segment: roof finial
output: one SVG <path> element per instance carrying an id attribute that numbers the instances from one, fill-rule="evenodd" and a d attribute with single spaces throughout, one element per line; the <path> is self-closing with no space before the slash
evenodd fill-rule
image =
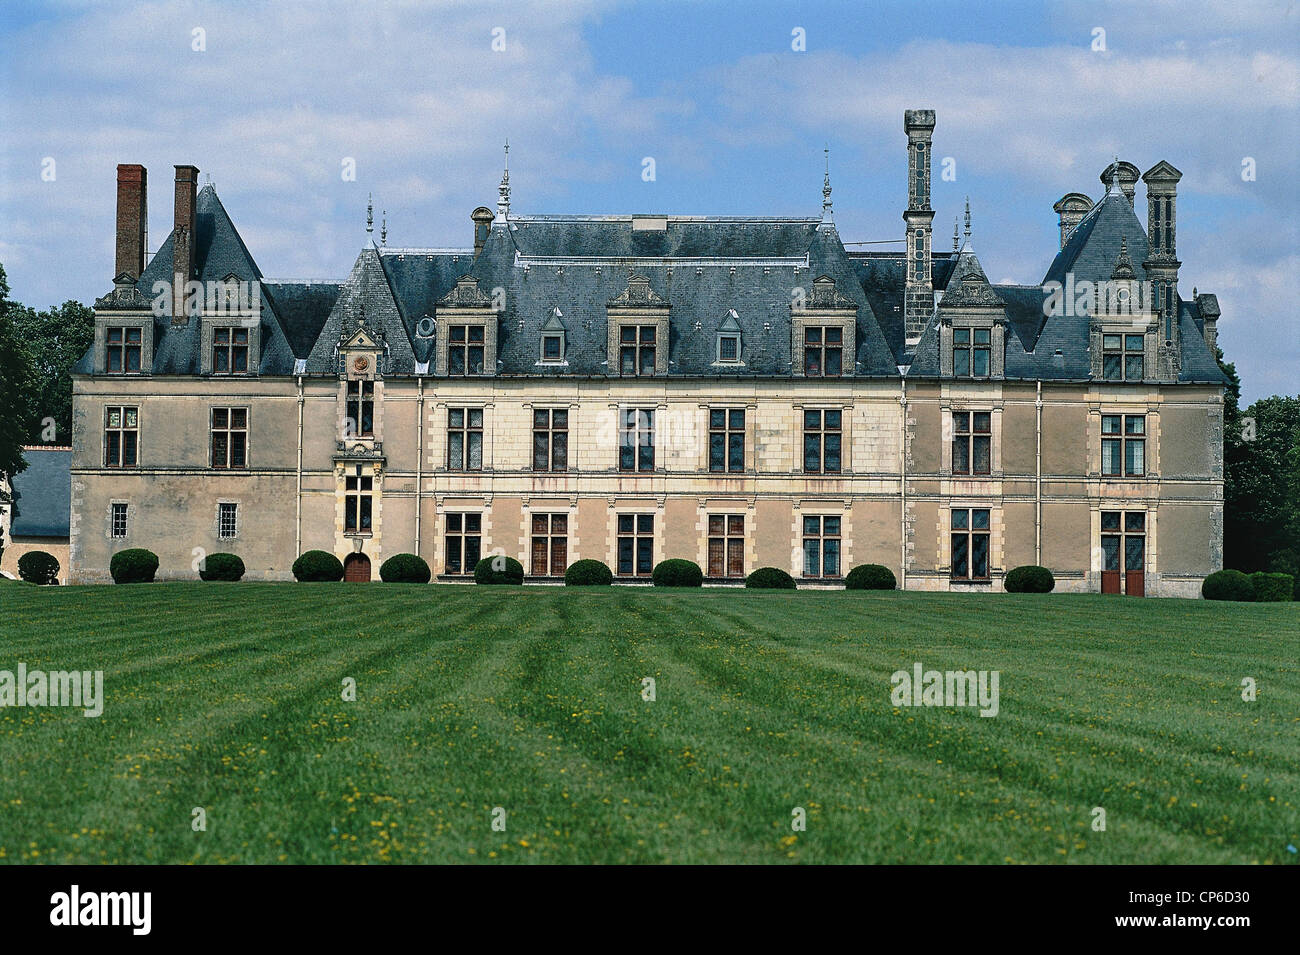
<path id="1" fill-rule="evenodd" d="M 1115 154 L 1110 169 L 1110 182 L 1108 190 L 1108 194 L 1123 194 L 1122 188 L 1120 182 L 1120 165 L 1117 154 Z"/>
<path id="2" fill-rule="evenodd" d="M 386 222 L 386 210 L 383 210 L 381 224 L 381 245 L 386 245 L 386 237 L 387 233 Z"/>
<path id="3" fill-rule="evenodd" d="M 960 244 L 959 235 L 959 217 L 955 216 L 954 221 L 953 251 L 958 252 Z"/>
<path id="4" fill-rule="evenodd" d="M 373 207 L 372 194 L 368 193 L 367 214 L 367 222 L 366 231 L 368 235 L 373 235 Z"/>
<path id="5" fill-rule="evenodd" d="M 833 227 L 833 216 L 831 195 L 832 191 L 829 174 L 829 149 L 828 145 L 824 148 L 825 160 L 825 171 L 823 189 L 822 217 L 821 224 L 825 227 Z"/>
<path id="6" fill-rule="evenodd" d="M 499 188 L 497 215 L 494 225 L 504 225 L 508 217 L 510 197 L 510 190 L 508 164 L 509 145 L 507 139 L 504 146 L 505 154 L 505 166 L 502 179 Z"/>
<path id="7" fill-rule="evenodd" d="M 966 242 L 969 243 L 971 232 L 971 217 L 969 196 L 965 197 L 965 210 L 964 219 L 965 229 L 964 231 Z"/>

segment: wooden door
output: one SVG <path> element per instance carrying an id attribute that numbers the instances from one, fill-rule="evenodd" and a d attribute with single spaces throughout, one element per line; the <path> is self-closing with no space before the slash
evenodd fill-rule
<path id="1" fill-rule="evenodd" d="M 1121 542 L 1120 536 L 1104 535 L 1102 539 L 1103 563 L 1101 579 L 1103 594 L 1121 594 L 1120 552 Z"/>
<path id="2" fill-rule="evenodd" d="M 365 554 L 355 553 L 347 556 L 344 562 L 344 581 L 349 582 L 369 582 L 371 578 L 371 562 Z"/>

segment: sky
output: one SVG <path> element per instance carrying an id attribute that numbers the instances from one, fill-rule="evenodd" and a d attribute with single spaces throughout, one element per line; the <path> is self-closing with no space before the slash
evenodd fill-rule
<path id="1" fill-rule="evenodd" d="M 1069 191 L 1101 198 L 1100 172 L 1117 156 L 1145 171 L 1163 158 L 1183 172 L 1177 205 L 1181 293 L 1215 292 L 1220 302 L 1219 343 L 1242 377 L 1244 400 L 1300 392 L 1300 229 L 1300 15 L 1296 2 L 806 2 L 379 3 L 351 2 L 6 3 L 0 9 L 0 255 L 14 299 L 41 309 L 71 299 L 89 304 L 112 287 L 117 163 L 148 166 L 151 254 L 171 232 L 173 165 L 194 164 L 211 180 L 265 277 L 343 280 L 363 243 L 368 194 L 393 247 L 465 247 L 472 243 L 471 209 L 494 205 L 508 138 L 513 212 L 818 216 L 828 148 L 835 216 L 843 241 L 901 251 L 906 193 L 905 108 L 935 109 L 933 205 L 940 250 L 969 196 L 974 245 L 992 282 L 1039 283 L 1059 245 L 1054 202 Z"/>

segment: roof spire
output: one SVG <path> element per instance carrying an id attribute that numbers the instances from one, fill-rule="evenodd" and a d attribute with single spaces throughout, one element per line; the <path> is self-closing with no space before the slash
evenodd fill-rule
<path id="1" fill-rule="evenodd" d="M 1124 195 L 1120 184 L 1119 171 L 1119 162 L 1117 154 L 1115 154 L 1110 169 L 1110 183 L 1106 194 Z"/>
<path id="2" fill-rule="evenodd" d="M 955 216 L 954 221 L 953 252 L 958 252 L 960 243 L 959 236 L 959 217 Z"/>
<path id="3" fill-rule="evenodd" d="M 373 207 L 372 194 L 368 193 L 367 214 L 367 220 L 366 231 L 368 235 L 373 236 Z"/>
<path id="4" fill-rule="evenodd" d="M 964 231 L 966 242 L 969 243 L 971 232 L 971 217 L 969 196 L 965 197 L 965 208 L 964 219 L 965 229 Z"/>
<path id="5" fill-rule="evenodd" d="M 383 217 L 381 223 L 381 245 L 386 245 L 386 237 L 387 233 L 386 220 L 386 210 L 383 210 Z"/>
<path id="6" fill-rule="evenodd" d="M 829 174 L 829 149 L 828 144 L 824 150 L 825 158 L 825 169 L 824 182 L 822 192 L 823 196 L 821 228 L 834 228 L 831 194 L 832 190 Z"/>
<path id="7" fill-rule="evenodd" d="M 504 226 L 508 217 L 510 198 L 510 190 L 508 164 L 509 143 L 507 139 L 504 146 L 505 154 L 505 166 L 503 176 L 499 188 L 499 195 L 497 207 L 497 215 L 494 224 Z"/>

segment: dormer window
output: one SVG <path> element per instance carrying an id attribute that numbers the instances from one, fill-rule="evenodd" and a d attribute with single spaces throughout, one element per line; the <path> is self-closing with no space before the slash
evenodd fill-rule
<path id="1" fill-rule="evenodd" d="M 719 334 L 718 339 L 718 362 L 723 363 L 735 363 L 739 361 L 740 349 L 740 338 L 738 334 Z"/>
<path id="2" fill-rule="evenodd" d="M 560 363 L 563 359 L 563 335 L 559 333 L 549 333 L 542 336 L 542 342 L 541 361 L 551 363 Z"/>
<path id="3" fill-rule="evenodd" d="M 991 341 L 991 328 L 954 328 L 952 333 L 953 347 L 953 372 L 955 377 L 988 377 L 990 373 Z"/>
<path id="4" fill-rule="evenodd" d="M 1141 381 L 1144 377 L 1144 334 L 1103 334 L 1103 376 L 1106 380 L 1129 381 Z"/>
<path id="5" fill-rule="evenodd" d="M 811 377 L 819 376 L 834 377 L 842 374 L 843 354 L 843 329 L 837 326 L 806 326 L 804 330 L 804 374 Z"/>
<path id="6" fill-rule="evenodd" d="M 657 325 L 647 325 L 639 325 L 628 324 L 620 326 L 620 374 L 624 376 L 651 376 L 655 375 L 656 365 Z"/>
<path id="7" fill-rule="evenodd" d="M 454 376 L 483 375 L 485 356 L 485 329 L 483 325 L 450 325 L 449 330 L 448 355 L 448 374 Z"/>
<path id="8" fill-rule="evenodd" d="M 143 329 L 139 327 L 108 327 L 106 331 L 106 372 L 111 373 L 137 373 L 141 372 L 142 340 Z"/>
<path id="9" fill-rule="evenodd" d="M 248 372 L 249 332 L 247 328 L 235 327 L 219 328 L 213 328 L 212 374 L 242 374 Z"/>

